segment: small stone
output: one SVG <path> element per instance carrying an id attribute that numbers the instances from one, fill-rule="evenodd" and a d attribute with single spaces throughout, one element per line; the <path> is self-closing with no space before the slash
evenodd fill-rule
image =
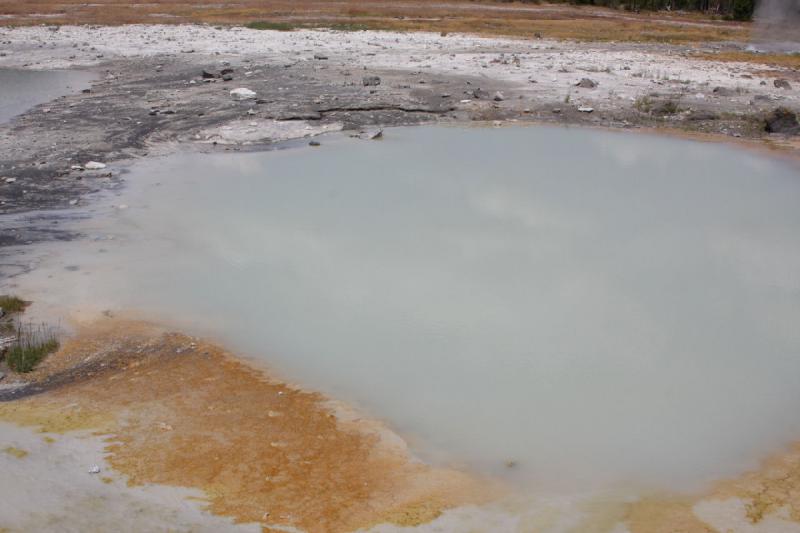
<path id="1" fill-rule="evenodd" d="M 233 80 L 233 76 L 230 74 L 226 74 L 222 76 L 223 81 L 231 81 Z"/>
<path id="2" fill-rule="evenodd" d="M 595 81 L 591 79 L 587 78 L 582 78 L 579 82 L 575 84 L 577 87 L 584 88 L 589 88 L 589 89 L 597 87 L 598 83 Z"/>
<path id="3" fill-rule="evenodd" d="M 364 86 L 379 86 L 381 83 L 381 78 L 377 76 L 366 76 L 362 78 L 362 82 Z"/>
<path id="4" fill-rule="evenodd" d="M 309 146 L 316 147 L 322 146 L 321 145 L 321 143 L 317 141 L 313 140 L 309 142 Z"/>
<path id="5" fill-rule="evenodd" d="M 328 60 L 328 56 L 324 54 L 320 53 L 317 53 L 313 56 L 315 60 Z"/>
<path id="6" fill-rule="evenodd" d="M 15 182 L 16 180 L 16 178 L 10 177 L 6 177 L 5 179 L 4 177 L 4 182 L 10 184 Z"/>
<path id="7" fill-rule="evenodd" d="M 505 99 L 503 94 L 499 91 L 498 91 L 494 93 L 493 99 L 494 101 L 499 102 L 504 100 Z"/>
<path id="8" fill-rule="evenodd" d="M 370 130 L 362 132 L 358 137 L 365 140 L 380 140 L 383 136 L 383 130 L 377 129 L 379 130 Z"/>
<path id="9" fill-rule="evenodd" d="M 589 106 L 582 106 L 578 108 L 579 113 L 580 112 L 587 113 L 592 113 L 594 110 L 595 109 Z"/>
<path id="10" fill-rule="evenodd" d="M 787 90 L 791 90 L 793 88 L 792 87 L 788 80 L 784 79 L 777 79 L 773 81 L 774 87 Z"/>
<path id="11" fill-rule="evenodd" d="M 93 161 L 89 161 L 83 166 L 87 170 L 101 170 L 106 168 L 106 164 L 99 162 Z"/>
<path id="12" fill-rule="evenodd" d="M 242 100 L 253 99 L 256 97 L 256 93 L 250 89 L 244 88 L 237 88 L 230 91 L 230 96 L 236 100 Z"/>
<path id="13" fill-rule="evenodd" d="M 88 473 L 92 474 L 96 474 L 100 473 L 101 470 L 99 466 L 97 465 L 93 465 L 93 466 L 89 468 Z"/>

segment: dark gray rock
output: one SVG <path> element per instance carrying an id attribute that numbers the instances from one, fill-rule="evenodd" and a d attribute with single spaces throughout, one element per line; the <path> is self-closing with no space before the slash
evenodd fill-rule
<path id="1" fill-rule="evenodd" d="M 767 116 L 765 120 L 765 131 L 772 133 L 780 133 L 794 135 L 800 133 L 800 123 L 798 123 L 797 115 L 792 111 L 784 107 L 779 107 Z"/>
<path id="2" fill-rule="evenodd" d="M 202 72 L 202 78 L 205 79 L 212 79 L 217 77 L 215 74 L 209 71 L 204 69 Z"/>
<path id="3" fill-rule="evenodd" d="M 364 86 L 377 86 L 381 84 L 381 78 L 377 76 L 367 76 L 363 77 L 362 82 Z"/>
<path id="4" fill-rule="evenodd" d="M 595 81 L 588 78 L 582 78 L 577 84 L 576 82 L 576 86 L 582 88 L 587 88 L 589 89 L 597 87 L 598 83 Z"/>
<path id="5" fill-rule="evenodd" d="M 788 80 L 784 79 L 776 79 L 773 83 L 776 88 L 784 89 L 786 90 L 790 90 L 793 88 L 792 87 Z"/>

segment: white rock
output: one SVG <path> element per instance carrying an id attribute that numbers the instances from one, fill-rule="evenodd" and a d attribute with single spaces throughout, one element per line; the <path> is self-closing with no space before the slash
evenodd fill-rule
<path id="1" fill-rule="evenodd" d="M 594 111 L 594 108 L 587 106 L 582 106 L 578 108 L 578 112 L 591 113 Z"/>
<path id="2" fill-rule="evenodd" d="M 106 168 L 106 164 L 100 162 L 90 161 L 83 166 L 87 170 L 99 170 L 104 169 Z"/>
<path id="3" fill-rule="evenodd" d="M 99 466 L 97 465 L 93 465 L 93 466 L 89 468 L 88 473 L 92 474 L 96 474 L 100 473 L 101 470 Z"/>
<path id="4" fill-rule="evenodd" d="M 256 97 L 256 93 L 250 89 L 244 88 L 237 88 L 230 91 L 231 97 L 237 100 L 242 100 L 253 99 Z"/>

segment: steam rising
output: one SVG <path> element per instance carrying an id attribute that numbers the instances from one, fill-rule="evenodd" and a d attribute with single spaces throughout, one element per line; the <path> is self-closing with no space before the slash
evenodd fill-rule
<path id="1" fill-rule="evenodd" d="M 800 0 L 760 0 L 757 4 L 754 18 L 755 24 L 753 35 L 756 49 L 763 51 L 800 53 Z"/>

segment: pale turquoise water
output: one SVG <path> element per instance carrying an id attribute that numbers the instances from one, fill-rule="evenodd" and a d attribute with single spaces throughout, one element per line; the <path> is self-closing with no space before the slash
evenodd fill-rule
<path id="1" fill-rule="evenodd" d="M 0 68 L 0 123 L 5 122 L 31 108 L 37 105 L 48 102 L 60 96 L 79 92 L 83 89 L 88 88 L 95 75 L 89 72 L 60 70 L 42 71 Z"/>
<path id="2" fill-rule="evenodd" d="M 732 147 L 648 136 L 562 128 L 467 129 L 426 127 L 389 130 L 379 143 L 327 137 L 322 146 L 265 153 L 173 156 L 135 164 L 122 197 L 101 201 L 98 217 L 82 227 L 95 240 L 56 246 L 37 272 L 17 280 L 22 290 L 41 302 L 137 309 L 199 332 L 209 333 L 246 354 L 264 360 L 288 377 L 359 405 L 410 438 L 415 450 L 432 461 L 453 461 L 536 485 L 587 488 L 627 482 L 674 489 L 743 470 L 800 435 L 800 174 L 795 167 Z"/>

